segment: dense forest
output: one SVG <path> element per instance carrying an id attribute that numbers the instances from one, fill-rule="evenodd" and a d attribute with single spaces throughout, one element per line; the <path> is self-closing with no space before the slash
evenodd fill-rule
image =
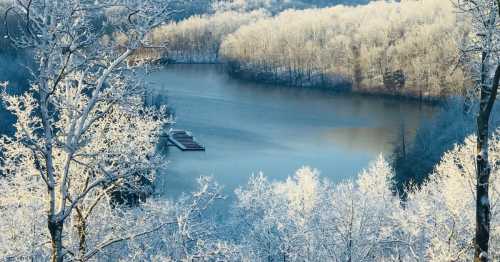
<path id="1" fill-rule="evenodd" d="M 459 66 L 456 51 L 468 29 L 462 23 L 463 19 L 452 12 L 452 4 L 447 1 L 423 1 L 396 3 L 377 2 L 361 7 L 340 7 L 328 9 L 297 11 L 287 11 L 272 19 L 262 20 L 250 26 L 244 27 L 226 39 L 222 45 L 222 55 L 228 62 L 232 70 L 258 78 L 266 78 L 272 81 L 283 82 L 299 86 L 320 84 L 337 81 L 346 81 L 352 84 L 354 90 L 380 90 L 417 96 L 444 96 L 463 92 L 464 88 L 467 84 L 466 73 Z M 251 36 L 262 35 L 260 39 Z"/>
<path id="2" fill-rule="evenodd" d="M 465 45 L 470 30 L 467 16 L 453 12 L 454 5 L 449 1 L 437 1 L 405 1 L 400 3 L 380 1 L 373 2 L 368 5 L 299 10 L 287 10 L 275 15 L 262 11 L 245 12 L 237 11 L 218 12 L 212 15 L 197 16 L 161 27 L 154 31 L 152 38 L 155 43 L 168 43 L 165 56 L 179 62 L 226 62 L 230 72 L 244 78 L 296 86 L 344 86 L 348 83 L 354 91 L 403 95 L 424 98 L 444 97 L 465 94 L 465 87 L 472 83 L 463 59 L 456 51 Z"/>
<path id="3" fill-rule="evenodd" d="M 253 23 L 260 19 L 268 17 L 270 14 L 263 10 L 258 11 L 244 12 L 230 11 L 222 12 L 211 15 L 193 16 L 179 22 L 175 22 L 159 28 L 153 31 L 151 37 L 153 42 L 158 44 L 167 43 L 167 50 L 164 56 L 173 61 L 190 63 L 197 62 L 218 62 L 221 44 L 224 38 L 228 35 L 238 30 L 241 26 Z"/>
<path id="4" fill-rule="evenodd" d="M 0 93 L 2 116 L 6 109 L 13 117 L 1 117 L 0 158 L 0 260 L 11 261 L 410 261 L 500 261 L 500 169 L 500 133 L 496 98 L 500 77 L 500 0 L 426 1 L 336 1 L 314 0 L 195 1 L 191 2 L 150 0 L 134 1 L 19 0 L 0 2 L 4 20 L 0 42 Z M 217 205 L 227 197 L 213 177 L 199 177 L 197 190 L 171 200 L 155 194 L 154 183 L 160 170 L 169 170 L 168 156 L 160 150 L 160 142 L 174 122 L 166 106 L 150 106 L 145 102 L 149 87 L 143 82 L 144 68 L 157 63 L 222 63 L 231 75 L 254 81 L 302 87 L 344 88 L 354 92 L 385 94 L 437 99 L 453 98 L 436 117 L 418 130 L 412 146 L 398 145 L 395 156 L 380 156 L 355 178 L 337 183 L 322 178 L 320 171 L 305 165 L 283 181 L 273 181 L 261 173 L 248 178 L 248 182 L 231 193 L 233 198 L 221 220 Z"/>

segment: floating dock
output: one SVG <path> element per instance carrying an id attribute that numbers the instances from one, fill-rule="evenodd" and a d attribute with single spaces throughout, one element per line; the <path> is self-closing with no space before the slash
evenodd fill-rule
<path id="1" fill-rule="evenodd" d="M 193 136 L 188 132 L 184 130 L 173 130 L 169 132 L 168 137 L 168 141 L 178 148 L 183 151 L 205 151 L 205 148 L 195 140 Z"/>

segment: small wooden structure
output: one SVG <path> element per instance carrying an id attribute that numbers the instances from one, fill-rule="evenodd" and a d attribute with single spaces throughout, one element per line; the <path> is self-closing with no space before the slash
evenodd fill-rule
<path id="1" fill-rule="evenodd" d="M 178 148 L 183 151 L 205 151 L 205 148 L 195 140 L 193 136 L 188 132 L 184 130 L 171 130 L 168 134 L 168 141 Z"/>

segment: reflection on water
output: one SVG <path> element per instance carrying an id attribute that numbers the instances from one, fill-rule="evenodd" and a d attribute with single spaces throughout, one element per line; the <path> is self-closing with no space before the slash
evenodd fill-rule
<path id="1" fill-rule="evenodd" d="M 390 154 L 403 126 L 408 134 L 412 134 L 419 125 L 422 119 L 429 118 L 433 111 L 432 107 L 397 100 L 346 94 L 336 94 L 319 90 L 269 86 L 242 82 L 225 75 L 220 66 L 210 65 L 171 65 L 151 74 L 148 78 L 154 96 L 158 102 L 165 103 L 168 96 L 168 105 L 174 109 L 177 124 L 176 128 L 190 130 L 206 148 L 206 152 L 181 152 L 175 148 L 168 148 L 170 165 L 159 177 L 157 182 L 159 193 L 174 196 L 194 188 L 196 178 L 203 175 L 212 175 L 229 191 L 245 183 L 251 174 L 261 171 L 271 179 L 283 179 L 292 174 L 298 168 L 304 165 L 312 166 L 320 170 L 323 176 L 333 181 L 340 181 L 354 176 L 381 153 Z"/>

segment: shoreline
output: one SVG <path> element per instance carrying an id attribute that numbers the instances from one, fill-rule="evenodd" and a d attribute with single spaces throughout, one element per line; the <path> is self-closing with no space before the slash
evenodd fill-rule
<path id="1" fill-rule="evenodd" d="M 421 104 L 438 106 L 445 102 L 456 95 L 436 97 L 428 96 L 419 96 L 410 94 L 398 93 L 392 93 L 378 89 L 372 91 L 364 89 L 353 89 L 351 83 L 327 84 L 298 85 L 288 84 L 284 81 L 277 82 L 275 81 L 269 81 L 254 79 L 242 76 L 242 74 L 235 74 L 226 69 L 227 63 L 218 61 L 196 62 L 190 62 L 160 59 L 151 63 L 151 64 L 163 67 L 173 65 L 208 65 L 221 66 L 225 74 L 232 78 L 246 83 L 263 84 L 278 88 L 291 88 L 300 89 L 319 90 L 335 94 L 349 94 L 364 97 L 391 99 L 403 101 L 408 101 L 414 103 L 421 103 Z"/>

